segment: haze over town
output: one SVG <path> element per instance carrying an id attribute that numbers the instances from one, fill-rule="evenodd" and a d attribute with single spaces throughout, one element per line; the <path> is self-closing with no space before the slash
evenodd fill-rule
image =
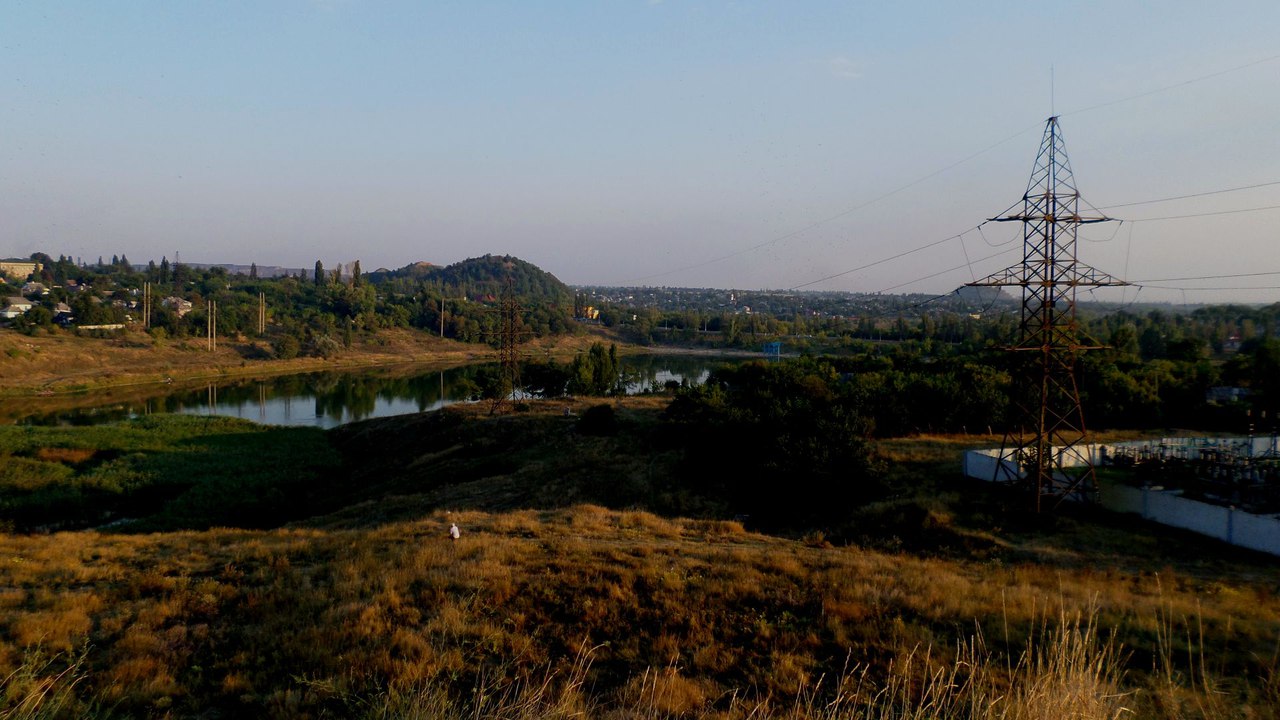
<path id="1" fill-rule="evenodd" d="M 0 255 L 21 257 L 39 251 L 95 258 L 123 252 L 135 263 L 181 253 L 182 260 L 305 267 L 360 259 L 367 270 L 424 260 L 444 264 L 490 252 L 518 255 L 576 284 L 942 292 L 1016 262 L 1017 227 L 992 225 L 896 262 L 813 282 L 968 230 L 1020 200 L 1046 117 L 1058 113 L 1080 190 L 1097 207 L 1256 185 L 1254 189 L 1107 211 L 1126 220 L 1246 210 L 1229 214 L 1089 227 L 1080 246 L 1082 260 L 1132 280 L 1279 271 L 1271 240 L 1280 189 L 1280 152 L 1272 137 L 1280 106 L 1279 4 L 1263 1 L 1200 3 L 985 3 L 977 13 L 942 2 L 893 4 L 712 2 L 370 4 L 331 0 L 230 5 L 53 3 L 11 5 L 0 31 L 4 140 L 0 144 Z M 1274 302 L 1280 275 L 1156 283 L 1142 300 Z M 1132 298 L 1135 290 L 1107 289 L 1102 299 Z"/>

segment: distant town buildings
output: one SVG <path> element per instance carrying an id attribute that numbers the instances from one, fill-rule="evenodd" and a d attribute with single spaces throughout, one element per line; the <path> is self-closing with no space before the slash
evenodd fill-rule
<path id="1" fill-rule="evenodd" d="M 23 297 L 17 296 L 6 298 L 6 307 L 0 310 L 0 317 L 8 319 L 12 319 L 24 314 L 30 310 L 34 306 L 32 302 Z"/>
<path id="2" fill-rule="evenodd" d="M 42 268 L 41 264 L 30 260 L 12 259 L 7 260 L 0 260 L 0 273 L 14 280 L 24 280 L 33 274 L 39 272 Z"/>
<path id="3" fill-rule="evenodd" d="M 171 296 L 163 299 L 160 303 L 164 306 L 172 309 L 179 318 L 183 317 L 193 309 L 193 304 L 189 301 L 175 296 Z"/>

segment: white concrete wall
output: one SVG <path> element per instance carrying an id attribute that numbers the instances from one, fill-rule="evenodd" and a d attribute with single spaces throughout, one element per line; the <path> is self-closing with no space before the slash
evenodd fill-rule
<path id="1" fill-rule="evenodd" d="M 1181 497 L 1180 492 L 1129 487 L 1121 484 L 1107 483 L 1100 487 L 1101 505 L 1113 511 L 1134 513 L 1153 521 L 1212 537 L 1234 545 L 1280 556 L 1280 517 L 1254 515 L 1240 510 Z M 995 480 L 999 449 L 966 451 L 963 464 L 965 476 L 986 481 Z M 1270 448 L 1270 438 L 1264 438 L 1264 444 L 1255 444 L 1255 452 L 1264 452 Z M 1097 460 L 1099 446 L 1090 446 L 1090 454 Z M 1012 461 L 1005 459 L 1006 467 L 1013 469 Z"/>
<path id="2" fill-rule="evenodd" d="M 1147 490 L 1147 511 L 1145 516 L 1160 523 L 1189 530 L 1225 541 L 1230 543 L 1229 518 L 1232 512 L 1229 508 L 1186 499 L 1181 497 L 1174 491 Z"/>
<path id="3" fill-rule="evenodd" d="M 1230 544 L 1280 556 L 1280 518 L 1256 515 L 1232 508 L 1202 502 L 1182 497 L 1177 491 L 1170 491 L 1134 488 L 1122 485 L 1104 485 L 1101 489 L 1102 505 L 1110 510 L 1136 513 L 1147 519 L 1219 539 Z"/>
<path id="4" fill-rule="evenodd" d="M 975 450 L 966 452 L 963 461 L 963 470 L 966 476 L 977 479 L 988 481 L 1013 477 L 1017 470 L 1016 464 L 1007 459 L 1001 460 L 997 457 L 1001 452 L 997 449 L 990 449 L 986 450 Z M 1004 467 L 1004 472 L 997 476 L 998 463 L 1002 463 Z"/>
<path id="5" fill-rule="evenodd" d="M 1258 516 L 1236 510 L 1233 517 L 1234 530 L 1232 544 L 1280 556 L 1280 519 L 1274 517 Z"/>

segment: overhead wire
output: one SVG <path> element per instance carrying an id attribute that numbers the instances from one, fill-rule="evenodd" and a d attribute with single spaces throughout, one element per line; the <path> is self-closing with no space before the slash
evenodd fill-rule
<path id="1" fill-rule="evenodd" d="M 1089 237 L 1079 236 L 1079 237 L 1089 243 L 1102 244 L 1108 243 L 1115 239 L 1121 227 L 1124 225 L 1125 221 L 1117 219 L 1115 227 L 1111 235 L 1104 240 L 1096 240 L 1088 238 Z"/>
<path id="2" fill-rule="evenodd" d="M 977 278 L 973 270 L 972 263 L 970 260 L 964 240 L 964 234 L 962 233 L 959 238 L 963 254 L 965 258 L 966 264 L 968 266 L 972 280 L 976 282 Z"/>
<path id="3" fill-rule="evenodd" d="M 1280 275 L 1280 271 L 1267 271 L 1265 272 L 1259 272 L 1227 274 L 1161 278 L 1155 278 L 1133 281 L 1137 283 L 1166 282 L 1188 281 L 1203 280 L 1269 276 Z"/>
<path id="4" fill-rule="evenodd" d="M 1173 290 L 1185 292 L 1207 291 L 1248 290 L 1280 290 L 1280 285 L 1272 286 L 1227 286 L 1205 287 L 1187 287 L 1167 286 L 1147 284 L 1142 284 L 1138 286 L 1156 289 Z"/>
<path id="5" fill-rule="evenodd" d="M 1134 225 L 1129 223 L 1129 230 L 1126 242 L 1125 258 L 1122 277 L 1128 277 L 1130 259 L 1131 255 Z M 1127 292 L 1127 288 L 1122 288 L 1121 300 L 1123 301 Z M 1139 290 L 1135 292 L 1134 301 L 1136 301 L 1137 294 L 1139 293 L 1141 288 L 1139 286 Z"/>
<path id="6" fill-rule="evenodd" d="M 900 193 L 970 161 L 1015 139 L 1039 126 L 1036 124 L 1023 129 L 963 158 L 837 214 L 813 222 L 799 229 L 781 236 L 775 237 L 744 249 L 678 268 L 637 278 L 630 282 L 638 282 L 706 266 L 756 251 L 800 235 L 815 228 L 846 216 Z"/>
<path id="7" fill-rule="evenodd" d="M 815 228 L 843 217 L 911 188 L 991 151 L 1038 127 L 1038 123 L 1017 132 L 943 167 L 844 211 L 813 222 L 801 228 L 734 252 L 677 268 L 636 278 L 634 283 L 703 267 L 759 250 L 798 236 Z M 1056 115 L 1060 117 L 1080 114 L 1146 97 L 1280 59 L 1280 53 L 1219 71 L 1115 100 L 1082 108 Z M 963 235 L 975 229 L 981 234 L 985 243 L 995 248 L 981 231 L 985 221 L 959 235 L 954 235 L 884 259 L 789 288 L 794 290 L 806 287 L 872 267 L 939 245 L 953 238 L 960 238 L 963 248 Z M 1104 206 L 1108 208 L 1127 207 L 1230 192 L 1280 184 L 1276 181 L 1174 197 Z M 1146 222 L 1279 209 L 1278 205 L 1258 208 L 1127 220 L 1129 222 Z M 1086 205 L 1103 215 L 1102 208 L 1097 208 L 1086 200 Z M 1110 242 L 1120 230 L 1118 225 L 1116 230 L 1106 242 Z"/>
<path id="8" fill-rule="evenodd" d="M 967 249 L 964 245 L 963 235 L 976 230 L 988 246 L 997 247 L 1013 242 L 1017 235 L 1005 242 L 992 244 L 981 228 L 990 221 L 985 221 L 975 226 L 957 234 L 893 256 L 841 272 L 832 274 L 819 279 L 789 288 L 794 290 L 813 285 L 876 266 L 941 244 L 952 239 L 959 239 L 966 258 L 966 265 L 973 269 L 968 261 Z M 1130 223 L 1129 241 L 1126 250 L 1126 258 L 1125 269 L 1127 274 L 1129 255 L 1131 251 L 1132 239 L 1132 223 L 1165 220 L 1181 219 L 1280 209 L 1280 205 L 1261 207 L 1170 216 L 1131 219 L 1109 218 L 1117 221 L 1116 228 L 1106 240 L 1092 240 L 1088 238 L 1083 238 L 1086 242 L 1097 243 L 1106 243 L 1114 240 L 1124 223 Z M 1143 202 L 1162 202 L 1168 200 L 1227 192 L 1243 189 L 1247 189 L 1280 183 L 1276 182 L 1210 192 Z M 884 292 L 941 274 L 966 267 L 960 266 L 932 275 L 907 282 L 878 292 Z M 1242 277 L 1250 275 L 1230 275 L 1222 277 Z M 1258 275 L 1269 274 L 1280 274 L 1280 273 L 1261 273 Z"/>
<path id="9" fill-rule="evenodd" d="M 986 237 L 985 233 L 982 229 L 982 225 L 978 225 L 977 229 L 985 244 L 992 248 L 1001 247 L 1022 238 L 1023 233 L 1019 230 L 1014 232 L 1009 239 L 997 243 L 993 243 Z"/>
<path id="10" fill-rule="evenodd" d="M 1280 60 L 1280 54 L 1276 54 L 1226 69 L 1155 89 L 1139 93 L 1115 100 L 1097 104 L 1058 115 L 1064 117 L 1083 113 L 1128 102 L 1168 91 L 1174 89 L 1224 75 L 1261 64 Z"/>
<path id="11" fill-rule="evenodd" d="M 978 312 L 979 317 L 983 316 L 1000 300 L 1002 293 L 997 292 L 992 294 L 991 298 L 985 307 L 981 308 Z"/>
<path id="12" fill-rule="evenodd" d="M 907 309 L 915 309 L 958 293 L 960 288 L 954 290 L 947 293 L 940 294 L 917 303 L 907 306 Z"/>
<path id="13" fill-rule="evenodd" d="M 873 294 L 881 294 L 893 290 L 941 275 L 958 270 L 964 269 L 967 265 L 960 265 L 917 278 L 877 291 Z M 1009 249 L 989 255 L 978 260 L 977 262 L 981 262 L 1005 255 L 1017 249 L 1018 248 L 1009 248 Z"/>
<path id="14" fill-rule="evenodd" d="M 1082 108 L 1065 113 L 1058 114 L 1058 117 L 1062 117 L 1079 114 L 1157 94 L 1188 85 L 1200 82 L 1251 67 L 1280 59 L 1280 53 L 1219 71 L 1194 78 L 1170 85 L 1136 94 L 1123 98 Z M 1086 205 L 1104 216 L 1103 210 L 1169 201 L 1237 191 L 1280 184 L 1280 181 L 1275 181 L 1244 186 L 1217 190 L 1159 199 L 1104 206 L 1100 208 L 1085 200 Z M 1109 242 L 1114 239 L 1120 228 L 1125 222 L 1144 222 L 1162 220 L 1168 220 L 1224 214 L 1230 214 L 1242 212 L 1250 212 L 1273 209 L 1280 209 L 1280 205 L 1270 207 L 1208 213 L 1126 220 L 1121 219 L 1111 237 L 1101 242 Z M 811 282 L 795 286 L 791 290 L 805 287 L 856 272 L 912 253 L 930 247 L 940 244 L 946 240 L 942 240 L 928 245 L 881 261 L 824 277 Z M 984 222 L 972 228 L 978 230 L 984 241 L 988 246 L 995 247 L 1012 242 L 1018 235 L 1005 243 L 993 244 L 989 241 L 982 230 Z M 979 152 L 986 152 L 995 147 L 1023 134 L 1031 129 L 1029 128 Z M 1126 251 L 1126 273 L 1132 241 L 1132 225 L 1130 225 L 1129 241 Z M 918 279 L 888 289 L 890 290 L 928 278 L 918 278 Z M 959 268 L 954 268 L 936 274 L 943 274 Z M 962 235 L 970 231 L 966 229 L 965 233 L 953 237 L 960 237 L 963 245 Z M 976 154 L 967 159 L 976 158 Z M 1010 208 L 1016 206 L 1016 201 Z"/>
<path id="15" fill-rule="evenodd" d="M 1132 218 L 1124 219 L 1125 222 L 1147 222 L 1169 220 L 1193 218 L 1224 215 L 1264 211 L 1280 209 L 1280 205 L 1272 205 L 1258 207 L 1219 211 L 1167 216 L 1148 218 Z"/>
<path id="16" fill-rule="evenodd" d="M 891 256 L 847 270 L 829 275 L 812 281 L 793 286 L 787 289 L 792 291 L 807 287 L 886 263 L 942 244 L 952 240 L 965 233 L 971 232 L 974 228 L 967 228 L 963 233 L 951 235 L 915 248 L 901 252 Z"/>
<path id="17" fill-rule="evenodd" d="M 1267 187 L 1280 185 L 1280 181 L 1272 181 L 1249 185 L 1187 194 L 1147 200 L 1106 205 L 1096 209 L 1103 210 L 1167 202 L 1176 200 L 1189 199 Z"/>

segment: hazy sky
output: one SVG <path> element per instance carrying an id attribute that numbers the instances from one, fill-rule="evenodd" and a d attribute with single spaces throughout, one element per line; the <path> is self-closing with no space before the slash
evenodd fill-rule
<path id="1" fill-rule="evenodd" d="M 423 260 L 443 264 L 486 253 L 518 255 L 572 283 L 788 289 L 948 237 L 1020 200 L 1047 116 L 1057 111 L 1079 187 L 1097 207 L 1280 181 L 1280 1 L 1044 2 L 747 2 L 666 0 L 391 2 L 20 2 L 4 1 L 0 28 L 0 253 L 155 258 L 299 266 L 359 259 L 366 270 Z M 1276 226 L 1280 210 L 1091 227 L 1080 247 L 1082 261 L 1134 280 L 1280 270 Z M 809 289 L 942 292 L 1016 262 L 1009 241 L 1018 228 L 1005 223 Z M 1280 205 L 1280 185 L 1114 211 L 1131 219 Z M 1185 293 L 1188 300 L 1280 301 L 1280 290 Z M 1280 286 L 1277 275 L 1157 285 Z M 1143 289 L 1140 298 L 1182 300 L 1183 292 Z"/>

